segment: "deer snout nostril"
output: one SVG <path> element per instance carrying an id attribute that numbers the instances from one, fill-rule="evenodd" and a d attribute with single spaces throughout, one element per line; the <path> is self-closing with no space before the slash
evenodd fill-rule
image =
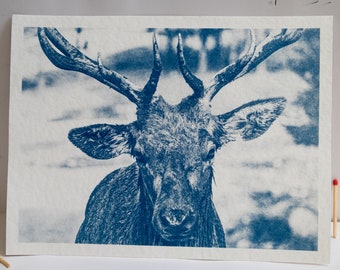
<path id="1" fill-rule="evenodd" d="M 185 240 L 189 238 L 194 234 L 197 223 L 197 216 L 192 209 L 188 207 L 183 208 L 170 208 L 166 207 L 159 211 L 153 218 L 153 226 L 158 232 L 162 238 L 168 241 L 181 241 Z"/>
<path id="2" fill-rule="evenodd" d="M 181 209 L 175 208 L 173 209 L 168 209 L 163 212 L 161 212 L 160 216 L 160 220 L 163 227 L 172 230 L 191 230 L 194 225 L 195 225 L 196 221 L 196 215 L 189 209 Z"/>
<path id="3" fill-rule="evenodd" d="M 185 211 L 178 209 L 172 209 L 174 210 L 170 210 L 166 213 L 165 218 L 168 221 L 169 225 L 173 226 L 177 226 L 181 225 L 187 216 L 187 214 Z"/>

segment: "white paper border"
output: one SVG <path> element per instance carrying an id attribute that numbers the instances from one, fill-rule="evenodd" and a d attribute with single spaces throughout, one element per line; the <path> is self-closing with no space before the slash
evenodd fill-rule
<path id="1" fill-rule="evenodd" d="M 328 263 L 330 248 L 329 228 L 330 212 L 330 186 L 327 181 L 331 178 L 331 109 L 331 105 L 332 44 L 332 17 L 323 16 L 315 17 L 310 16 L 300 17 L 228 17 L 216 16 L 212 17 L 200 16 L 181 17 L 159 16 L 150 17 L 146 16 L 130 17 L 131 16 L 100 17 L 35 16 L 13 15 L 12 38 L 11 69 L 11 84 L 9 138 L 9 158 L 7 216 L 7 255 L 44 254 L 80 255 L 134 257 L 175 258 L 221 260 L 250 260 L 264 261 L 308 263 Z M 155 247 L 143 246 L 88 245 L 32 243 L 19 243 L 17 233 L 18 215 L 15 200 L 12 196 L 17 184 L 10 179 L 14 179 L 19 165 L 11 157 L 15 156 L 19 146 L 14 140 L 12 122 L 18 112 L 11 109 L 16 99 L 20 98 L 21 86 L 21 78 L 20 69 L 16 69 L 20 59 L 23 27 L 43 26 L 59 27 L 98 27 L 103 28 L 115 26 L 121 27 L 125 30 L 132 29 L 136 27 L 179 28 L 183 27 L 208 28 L 273 28 L 277 27 L 292 28 L 321 28 L 320 63 L 320 124 L 323 128 L 319 138 L 320 158 L 320 167 L 319 198 L 323 198 L 319 203 L 319 229 L 319 251 L 312 252 L 308 251 L 239 249 L 196 248 Z M 123 25 L 122 21 L 129 22 Z"/>

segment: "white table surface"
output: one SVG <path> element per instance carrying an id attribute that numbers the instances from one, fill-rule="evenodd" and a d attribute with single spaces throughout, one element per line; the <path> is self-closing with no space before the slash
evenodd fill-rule
<path id="1" fill-rule="evenodd" d="M 287 263 L 253 262 L 229 261 L 212 261 L 190 260 L 147 259 L 106 258 L 100 257 L 50 256 L 3 256 L 11 265 L 10 269 L 23 269 L 28 270 L 47 269 L 52 270 L 56 269 L 69 270 L 80 269 L 84 270 L 97 269 L 103 270 L 110 269 L 140 269 L 138 270 L 151 269 L 171 270 L 188 269 L 202 270 L 205 269 L 224 270 L 228 269 L 247 270 L 251 269 L 272 270 L 303 270 L 313 270 L 315 269 L 340 270 L 340 238 L 335 239 L 331 238 L 331 261 L 329 265 L 285 264 Z M 5 215 L 0 213 L 0 254 L 5 254 Z M 0 265 L 0 269 L 6 269 L 4 266 Z M 340 223 L 338 223 L 338 231 L 340 231 Z M 330 231 L 331 234 L 331 226 Z"/>

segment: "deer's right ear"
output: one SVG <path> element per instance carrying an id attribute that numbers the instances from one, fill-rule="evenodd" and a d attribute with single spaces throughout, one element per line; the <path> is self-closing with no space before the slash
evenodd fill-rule
<path id="1" fill-rule="evenodd" d="M 113 158 L 125 153 L 131 153 L 131 146 L 133 141 L 130 130 L 131 129 L 130 125 L 118 125 L 98 124 L 72 129 L 69 133 L 68 137 L 71 142 L 85 153 L 91 157 L 98 159 L 108 159 Z"/>

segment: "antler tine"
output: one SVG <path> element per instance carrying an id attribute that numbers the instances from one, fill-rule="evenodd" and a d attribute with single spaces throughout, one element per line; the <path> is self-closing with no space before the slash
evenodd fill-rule
<path id="1" fill-rule="evenodd" d="M 150 77 L 148 81 L 144 87 L 142 92 L 143 94 L 143 98 L 144 102 L 149 102 L 151 99 L 156 90 L 160 75 L 162 70 L 162 66 L 160 53 L 159 48 L 157 42 L 155 32 L 153 35 L 153 48 L 154 62 L 152 71 Z"/>
<path id="2" fill-rule="evenodd" d="M 214 97 L 220 90 L 222 88 L 229 83 L 243 76 L 253 69 L 271 55 L 280 49 L 293 43 L 299 39 L 302 35 L 303 29 L 298 29 L 292 32 L 287 33 L 287 29 L 282 29 L 280 33 L 274 36 L 268 36 L 264 41 L 257 45 L 255 45 L 254 36 L 253 32 L 251 30 L 252 42 L 250 48 L 246 54 L 241 58 L 234 63 L 224 68 L 217 73 L 210 84 L 205 90 L 205 96 L 211 101 Z"/>
<path id="3" fill-rule="evenodd" d="M 184 56 L 182 39 L 181 34 L 178 34 L 178 42 L 177 49 L 178 63 L 180 70 L 185 80 L 192 89 L 193 90 L 195 95 L 200 98 L 203 97 L 204 92 L 204 88 L 203 83 L 201 80 L 191 73 L 186 64 L 186 61 Z"/>
<path id="4" fill-rule="evenodd" d="M 236 79 L 237 75 L 241 73 L 244 68 L 249 62 L 252 58 L 254 54 L 256 46 L 255 45 L 255 41 L 254 34 L 253 30 L 250 30 L 251 45 L 250 46 L 246 54 L 245 54 L 235 62 L 225 67 L 218 72 L 217 73 L 214 77 L 211 83 L 206 87 L 205 92 L 205 96 L 211 101 L 215 95 L 219 92 L 219 90 L 232 81 Z"/>
<path id="5" fill-rule="evenodd" d="M 302 35 L 304 29 L 298 29 L 295 31 L 287 33 L 287 29 L 282 29 L 281 32 L 273 37 L 268 36 L 262 43 L 256 46 L 256 50 L 253 57 L 249 62 L 242 72 L 235 78 L 241 77 L 247 73 L 267 58 L 275 52 L 282 48 L 287 46 L 297 41 Z"/>
<path id="6" fill-rule="evenodd" d="M 141 89 L 132 83 L 123 76 L 122 75 L 103 66 L 99 55 L 98 62 L 91 59 L 85 55 L 72 45 L 61 35 L 57 29 L 53 28 L 38 28 L 38 35 L 40 44 L 42 49 L 51 62 L 56 66 L 61 69 L 77 71 L 85 74 L 94 78 L 125 96 L 131 101 L 137 105 L 141 103 Z M 54 48 L 58 49 L 61 53 L 57 52 Z M 55 48 L 50 44 L 52 43 L 55 47 Z"/>

